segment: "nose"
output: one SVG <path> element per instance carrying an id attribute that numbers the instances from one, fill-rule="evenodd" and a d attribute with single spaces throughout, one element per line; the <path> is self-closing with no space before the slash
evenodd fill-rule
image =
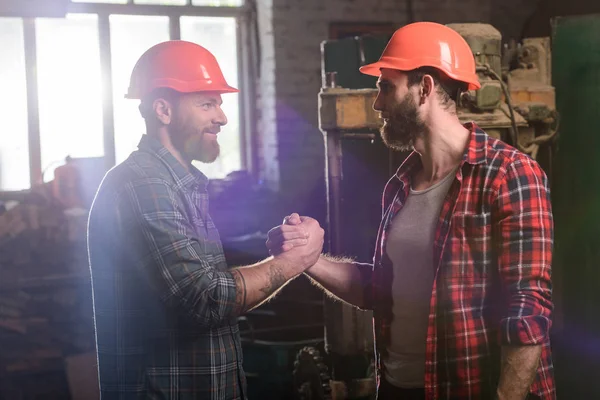
<path id="1" fill-rule="evenodd" d="M 380 92 L 378 94 L 373 104 L 373 109 L 378 112 L 382 112 L 383 108 L 383 100 Z"/>
<path id="2" fill-rule="evenodd" d="M 217 110 L 216 114 L 213 119 L 213 124 L 223 126 L 227 124 L 228 120 L 224 112 L 221 107 L 222 106 L 217 106 Z"/>

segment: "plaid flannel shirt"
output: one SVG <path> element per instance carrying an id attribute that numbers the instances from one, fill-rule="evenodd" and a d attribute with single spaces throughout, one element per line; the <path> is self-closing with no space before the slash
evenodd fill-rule
<path id="1" fill-rule="evenodd" d="M 245 378 L 242 368 L 242 350 L 236 316 L 241 312 L 235 302 L 236 294 L 234 278 L 228 271 L 218 233 L 208 213 L 207 178 L 196 170 L 190 173 L 155 139 L 144 135 L 137 151 L 107 174 L 98 192 L 90 214 L 88 240 L 92 278 L 100 386 L 102 399 L 185 399 L 236 400 L 245 398 Z"/>
<path id="2" fill-rule="evenodd" d="M 433 248 L 435 279 L 432 292 L 426 348 L 425 390 L 427 399 L 494 399 L 500 373 L 500 350 L 502 345 L 542 345 L 542 355 L 530 393 L 544 399 L 555 399 L 555 387 L 549 337 L 553 304 L 551 298 L 551 263 L 553 247 L 553 222 L 547 177 L 536 162 L 524 154 L 502 142 L 491 138 L 474 124 L 466 124 L 472 133 L 460 167 L 445 199 L 438 222 Z M 385 252 L 387 232 L 395 215 L 401 210 L 409 193 L 411 176 L 421 165 L 419 154 L 412 153 L 386 185 L 383 197 L 383 216 L 378 235 L 373 268 L 365 271 L 366 286 L 365 297 L 367 307 L 374 311 L 378 379 L 381 379 L 382 358 L 390 341 L 390 327 L 393 316 L 391 291 L 392 265 Z"/>

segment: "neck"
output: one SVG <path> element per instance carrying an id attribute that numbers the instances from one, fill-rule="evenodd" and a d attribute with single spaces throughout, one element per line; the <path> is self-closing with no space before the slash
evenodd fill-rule
<path id="1" fill-rule="evenodd" d="M 420 155 L 423 167 L 422 173 L 422 177 L 425 181 L 434 182 L 442 178 L 459 165 L 470 140 L 470 132 L 460 122 L 456 116 L 448 114 L 443 118 L 438 118 L 429 122 L 427 133 L 415 142 L 415 149 Z"/>
<path id="2" fill-rule="evenodd" d="M 186 170 L 188 172 L 190 172 L 190 168 L 191 162 L 187 160 L 184 154 L 176 148 L 172 141 L 169 133 L 165 127 L 162 127 L 154 129 L 147 128 L 147 135 L 152 137 L 158 140 L 176 159 Z"/>

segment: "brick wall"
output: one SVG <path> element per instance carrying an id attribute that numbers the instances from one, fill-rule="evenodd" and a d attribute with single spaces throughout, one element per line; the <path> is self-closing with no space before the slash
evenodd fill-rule
<path id="1" fill-rule="evenodd" d="M 542 3 L 547 3 L 547 0 L 491 0 L 492 7 L 491 22 L 503 35 L 503 39 L 507 41 L 510 39 L 520 40 L 522 34 L 525 33 L 528 27 L 533 21 L 534 14 L 539 13 Z M 549 25 L 549 19 L 546 23 Z"/>
<path id="2" fill-rule="evenodd" d="M 261 38 L 262 47 L 261 104 L 262 114 L 260 128 L 263 172 L 265 179 L 282 192 L 285 212 L 296 211 L 314 216 L 323 222 L 325 217 L 324 153 L 323 137 L 318 128 L 318 93 L 321 86 L 320 63 L 320 43 L 328 37 L 329 23 L 334 22 L 391 22 L 397 27 L 409 22 L 406 0 L 302 0 L 259 0 L 259 13 L 262 17 Z M 414 20 L 428 20 L 442 23 L 459 22 L 490 22 L 493 18 L 496 0 L 413 0 Z M 514 19 L 519 10 L 502 6 L 503 14 Z M 504 23 L 504 29 L 512 26 L 500 16 L 495 19 Z M 511 4 L 528 3 L 522 0 L 511 0 Z"/>

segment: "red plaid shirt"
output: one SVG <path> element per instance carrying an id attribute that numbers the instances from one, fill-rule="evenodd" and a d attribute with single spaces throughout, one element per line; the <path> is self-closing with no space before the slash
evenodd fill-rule
<path id="1" fill-rule="evenodd" d="M 493 399 L 501 371 L 500 349 L 502 345 L 543 345 L 542 356 L 530 392 L 542 399 L 555 399 L 555 388 L 549 338 L 553 305 L 551 298 L 551 264 L 553 245 L 553 222 L 547 177 L 535 161 L 504 143 L 490 137 L 474 124 L 466 124 L 472 132 L 469 145 L 442 207 L 434 242 L 435 278 L 431 297 L 426 352 L 425 388 L 427 399 Z M 390 342 L 390 327 L 393 316 L 391 296 L 392 266 L 385 252 L 387 232 L 395 215 L 401 210 L 410 191 L 410 178 L 421 165 L 419 154 L 412 153 L 386 185 L 383 197 L 383 217 L 379 231 L 372 273 L 368 274 L 370 282 L 365 296 L 368 305 L 374 312 L 378 375 L 381 376 L 381 358 Z"/>

